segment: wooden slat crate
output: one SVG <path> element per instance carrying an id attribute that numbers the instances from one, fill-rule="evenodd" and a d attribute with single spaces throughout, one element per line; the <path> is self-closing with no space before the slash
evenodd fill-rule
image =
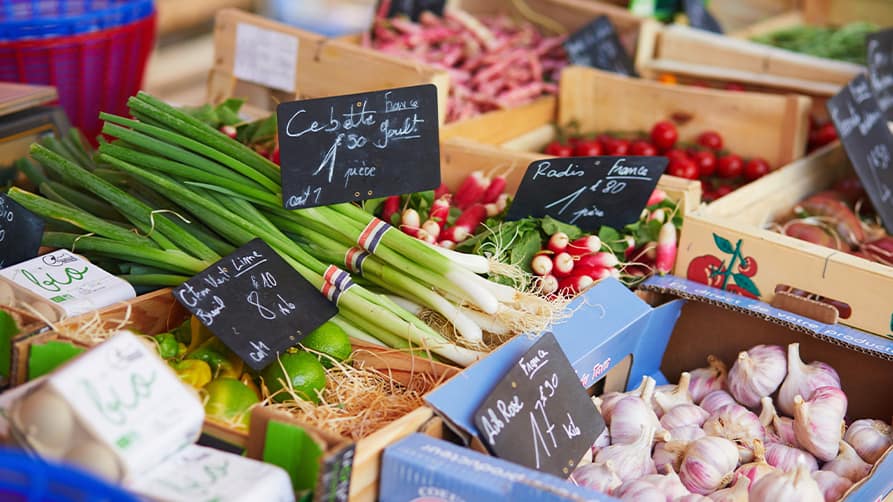
<path id="1" fill-rule="evenodd" d="M 893 268 L 866 260 L 849 254 L 800 240 L 769 230 L 766 226 L 791 209 L 794 204 L 810 195 L 828 188 L 837 180 L 851 173 L 851 168 L 843 149 L 836 143 L 824 148 L 736 191 L 701 210 L 687 215 L 681 235 L 675 274 L 704 283 L 705 268 L 711 263 L 729 263 L 730 253 L 720 250 L 719 238 L 728 241 L 741 258 L 748 257 L 755 261 L 756 267 L 749 279 L 758 288 L 760 300 L 772 302 L 778 285 L 785 285 L 850 305 L 853 314 L 847 318 L 840 318 L 839 322 L 882 336 L 893 337 Z M 741 289 L 731 277 L 725 284 L 712 284 L 730 290 Z"/>
<path id="2" fill-rule="evenodd" d="M 867 21 L 882 27 L 893 26 L 893 8 L 888 0 L 800 0 L 796 8 L 769 18 L 731 33 L 731 37 L 748 39 L 754 36 L 767 34 L 778 30 L 805 24 L 820 26 L 838 26 L 852 22 Z"/>

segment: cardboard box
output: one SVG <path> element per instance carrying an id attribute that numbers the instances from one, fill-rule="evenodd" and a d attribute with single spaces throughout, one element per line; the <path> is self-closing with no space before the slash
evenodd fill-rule
<path id="1" fill-rule="evenodd" d="M 575 316 L 566 323 L 554 326 L 552 330 L 584 385 L 589 388 L 604 376 L 604 391 L 631 389 L 646 375 L 652 376 L 660 383 L 677 380 L 682 371 L 704 366 L 708 354 L 714 354 L 729 363 L 741 351 L 761 343 L 782 344 L 799 342 L 805 359 L 825 361 L 837 370 L 849 399 L 847 419 L 876 418 L 884 420 L 893 414 L 893 402 L 877 398 L 878 383 L 893 380 L 893 340 L 883 340 L 851 328 L 820 323 L 809 318 L 774 308 L 767 304 L 671 276 L 650 278 L 639 297 L 610 279 L 600 282 L 579 299 Z M 533 342 L 530 337 L 519 337 L 495 351 L 487 358 L 468 368 L 428 396 L 429 403 L 465 442 L 480 447 L 472 415 L 490 390 Z M 389 481 L 395 477 L 419 487 L 422 479 L 427 489 L 450 488 L 461 480 L 448 469 L 435 475 L 425 471 L 422 459 L 388 455 L 382 478 Z M 845 496 L 847 501 L 880 499 L 893 490 L 893 455 L 889 451 L 875 466 L 870 476 L 852 488 Z M 549 500 L 566 500 L 556 495 Z M 500 482 L 492 476 L 492 485 Z"/>
<path id="2" fill-rule="evenodd" d="M 701 210 L 688 215 L 681 233 L 675 271 L 676 275 L 700 282 L 707 282 L 707 266 L 736 261 L 727 279 L 718 274 L 711 279 L 712 285 L 773 302 L 777 286 L 784 285 L 847 304 L 851 309 L 849 317 L 841 315 L 838 322 L 886 337 L 893 337 L 893 306 L 890 301 L 893 290 L 893 268 L 842 252 L 783 235 L 765 227 L 792 208 L 797 202 L 813 194 L 831 187 L 835 181 L 853 172 L 842 146 L 836 143 L 824 148 L 736 191 Z M 747 271 L 749 277 L 741 277 L 740 265 L 745 258 L 756 262 L 756 268 Z"/>

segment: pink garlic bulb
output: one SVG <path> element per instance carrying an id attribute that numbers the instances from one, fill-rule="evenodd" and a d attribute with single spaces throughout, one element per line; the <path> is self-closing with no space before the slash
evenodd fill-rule
<path id="1" fill-rule="evenodd" d="M 810 472 L 818 470 L 818 463 L 814 456 L 806 451 L 779 443 L 770 443 L 765 446 L 766 454 L 766 462 L 776 468 L 787 472 L 792 471 L 800 464 L 805 465 Z"/>
<path id="2" fill-rule="evenodd" d="M 689 372 L 683 372 L 680 376 L 678 383 L 674 385 L 664 385 L 656 388 L 653 396 L 652 403 L 657 416 L 660 417 L 674 407 L 683 404 L 693 404 L 692 396 L 689 391 L 689 387 L 691 376 Z"/>
<path id="3" fill-rule="evenodd" d="M 723 390 L 716 390 L 707 394 L 699 403 L 701 407 L 710 413 L 712 413 L 724 406 L 732 404 L 738 404 L 732 396 L 732 395 Z"/>
<path id="4" fill-rule="evenodd" d="M 706 435 L 702 428 L 694 425 L 690 425 L 688 426 L 678 427 L 669 431 L 671 441 L 679 441 L 687 443 L 705 436 Z"/>
<path id="5" fill-rule="evenodd" d="M 824 497 L 825 502 L 835 502 L 841 499 L 846 491 L 854 484 L 849 479 L 842 477 L 833 472 L 821 470 L 811 473 Z"/>
<path id="6" fill-rule="evenodd" d="M 731 481 L 734 470 L 738 462 L 738 452 L 734 443 L 724 438 L 709 436 L 693 441 L 687 448 L 679 471 L 682 482 L 686 488 L 692 492 L 705 495 L 724 487 Z"/>
<path id="7" fill-rule="evenodd" d="M 816 482 L 811 476 L 809 471 L 806 467 L 801 465 L 795 470 L 791 472 L 778 471 L 768 474 L 755 483 L 750 491 L 750 502 L 809 501 L 820 501 L 825 500 Z"/>
<path id="8" fill-rule="evenodd" d="M 872 468 L 872 465 L 864 461 L 852 447 L 844 441 L 840 441 L 838 454 L 835 458 L 823 465 L 822 470 L 833 472 L 855 483 L 867 476 Z"/>
<path id="9" fill-rule="evenodd" d="M 669 499 L 660 489 L 649 483 L 640 479 L 635 479 L 626 482 L 617 489 L 613 495 L 618 498 L 625 501 L 646 502 L 665 502 Z"/>
<path id="10" fill-rule="evenodd" d="M 844 438 L 855 450 L 863 460 L 872 464 L 876 463 L 880 458 L 893 444 L 893 428 L 881 420 L 871 419 L 861 419 L 853 422 L 847 429 Z"/>
<path id="11" fill-rule="evenodd" d="M 735 473 L 735 477 L 746 477 L 750 482 L 750 486 L 768 473 L 775 471 L 774 467 L 766 462 L 765 455 L 765 450 L 762 441 L 756 439 L 753 447 L 754 459 L 752 462 L 739 466 Z"/>
<path id="12" fill-rule="evenodd" d="M 651 447 L 655 432 L 654 428 L 643 428 L 638 439 L 632 444 L 614 444 L 598 451 L 595 458 L 595 463 L 603 463 L 609 461 L 613 463 L 614 470 L 622 481 L 637 479 L 645 475 L 657 473 L 654 463 L 651 458 Z"/>
<path id="13" fill-rule="evenodd" d="M 654 474 L 645 476 L 639 479 L 639 481 L 647 482 L 656 488 L 669 499 L 672 500 L 689 494 L 689 492 L 682 483 L 680 477 L 673 471 L 671 470 L 665 474 Z"/>
<path id="14" fill-rule="evenodd" d="M 730 487 L 716 491 L 707 496 L 714 502 L 748 502 L 749 498 L 749 494 L 750 480 L 745 477 L 739 477 Z"/>
<path id="15" fill-rule="evenodd" d="M 636 441 L 645 427 L 656 430 L 661 430 L 660 422 L 651 407 L 639 396 L 625 396 L 615 404 L 612 413 L 612 421 L 610 427 L 610 437 L 612 445 L 623 444 L 630 444 Z"/>
<path id="16" fill-rule="evenodd" d="M 659 470 L 665 465 L 670 467 L 674 471 L 678 472 L 685 451 L 689 443 L 706 435 L 700 427 L 692 425 L 678 428 L 669 431 L 671 440 L 667 442 L 660 442 L 655 445 L 652 455 L 652 459 Z"/>
<path id="17" fill-rule="evenodd" d="M 779 416 L 770 397 L 765 397 L 761 399 L 762 409 L 759 418 L 765 430 L 766 436 L 768 442 L 779 442 L 790 446 L 799 447 L 793 428 L 793 418 Z"/>
<path id="18" fill-rule="evenodd" d="M 806 399 L 810 398 L 816 388 L 826 386 L 841 388 L 840 379 L 837 373 L 830 365 L 815 360 L 809 364 L 804 364 L 800 356 L 799 343 L 788 344 L 787 363 L 787 375 L 780 388 L 777 399 L 779 409 L 788 416 L 793 416 L 794 410 L 794 399 L 796 395 L 801 395 Z"/>
<path id="19" fill-rule="evenodd" d="M 794 429 L 797 440 L 802 447 L 823 461 L 829 461 L 837 456 L 844 426 L 843 419 L 845 415 L 847 406 L 847 398 L 841 389 L 833 387 L 820 387 L 815 389 L 811 398 L 807 402 L 799 395 L 795 397 Z"/>
<path id="20" fill-rule="evenodd" d="M 777 389 L 784 379 L 786 374 L 785 352 L 780 346 L 772 345 L 757 345 L 747 351 L 740 352 L 737 359 L 729 371 L 728 378 L 729 393 L 740 403 L 749 408 L 754 408 L 758 406 L 762 397 L 771 395 Z"/>
<path id="21" fill-rule="evenodd" d="M 689 494 L 676 499 L 672 502 L 710 502 L 711 499 L 701 494 L 689 493 Z"/>
<path id="22" fill-rule="evenodd" d="M 623 483 L 617 475 L 613 468 L 613 464 L 610 460 L 606 462 L 596 463 L 591 463 L 575 469 L 570 478 L 575 484 L 601 492 L 610 495 Z"/>
<path id="23" fill-rule="evenodd" d="M 703 424 L 704 432 L 709 436 L 723 437 L 735 443 L 738 450 L 740 463 L 745 463 L 753 460 L 753 446 L 754 440 L 765 441 L 765 433 L 758 416 L 742 406 L 736 404 L 724 406 L 712 414 Z"/>
<path id="24" fill-rule="evenodd" d="M 683 403 L 672 408 L 663 415 L 660 420 L 660 424 L 664 429 L 669 430 L 692 425 L 701 426 L 710 415 L 706 410 L 694 404 L 688 403 Z"/>
<path id="25" fill-rule="evenodd" d="M 650 403 L 656 383 L 654 379 L 646 375 L 638 387 L 628 392 L 612 392 L 604 394 L 599 398 L 594 396 L 593 400 L 603 417 L 607 425 L 610 425 L 613 409 L 617 402 L 627 396 L 636 396 L 645 398 L 646 403 Z"/>
<path id="26" fill-rule="evenodd" d="M 691 371 L 691 377 L 689 389 L 694 403 L 700 403 L 704 396 L 713 391 L 723 389 L 726 384 L 728 370 L 726 365 L 718 358 L 713 355 L 708 355 L 708 367 L 699 368 Z"/>
<path id="27" fill-rule="evenodd" d="M 605 427 L 599 435 L 594 442 L 592 446 L 592 450 L 593 454 L 600 449 L 611 445 L 610 438 L 609 428 Z"/>

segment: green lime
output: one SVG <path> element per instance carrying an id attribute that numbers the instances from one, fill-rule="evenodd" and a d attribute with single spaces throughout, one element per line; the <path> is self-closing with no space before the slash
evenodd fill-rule
<path id="1" fill-rule="evenodd" d="M 261 375 L 270 393 L 275 395 L 273 399 L 278 402 L 288 401 L 291 397 L 287 391 L 279 392 L 283 388 L 284 382 L 290 381 L 295 394 L 304 399 L 316 403 L 320 402 L 316 391 L 322 391 L 326 384 L 326 376 L 325 369 L 315 356 L 307 352 L 299 351 L 300 352 L 282 354 L 279 361 L 275 361 L 264 369 Z"/>
<path id="2" fill-rule="evenodd" d="M 317 328 L 310 333 L 299 342 L 306 348 L 326 355 L 330 357 L 319 356 L 320 361 L 327 369 L 333 365 L 333 360 L 341 362 L 349 358 L 353 349 L 349 337 L 343 329 L 330 321 L 328 321 Z"/>
<path id="3" fill-rule="evenodd" d="M 250 420 L 250 408 L 259 401 L 258 395 L 242 382 L 236 379 L 225 377 L 213 380 L 204 387 L 204 391 L 207 392 L 208 398 L 205 404 L 205 412 L 207 416 L 224 421 L 236 421 L 247 428 Z"/>

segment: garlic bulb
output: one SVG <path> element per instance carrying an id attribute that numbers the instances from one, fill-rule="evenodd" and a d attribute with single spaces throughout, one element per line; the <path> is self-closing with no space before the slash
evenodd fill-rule
<path id="1" fill-rule="evenodd" d="M 835 502 L 841 499 L 846 491 L 853 485 L 853 482 L 846 478 L 842 477 L 831 471 L 820 470 L 812 473 L 812 477 L 816 482 L 823 495 L 826 502 Z"/>
<path id="2" fill-rule="evenodd" d="M 766 462 L 774 467 L 787 472 L 792 471 L 801 464 L 807 467 L 810 472 L 818 470 L 818 463 L 814 456 L 803 450 L 785 445 L 780 443 L 770 443 L 765 446 Z"/>
<path id="3" fill-rule="evenodd" d="M 723 390 L 717 390 L 709 393 L 699 403 L 701 407 L 710 413 L 712 413 L 724 406 L 732 404 L 738 404 L 732 396 L 727 392 Z"/>
<path id="4" fill-rule="evenodd" d="M 683 372 L 680 376 L 678 383 L 675 385 L 667 385 L 658 387 L 655 391 L 652 402 L 658 417 L 660 417 L 674 407 L 683 404 L 692 404 L 693 402 L 689 389 L 691 374 L 687 372 Z"/>
<path id="5" fill-rule="evenodd" d="M 809 364 L 804 364 L 800 356 L 799 343 L 793 343 L 788 346 L 787 363 L 788 372 L 781 386 L 777 397 L 779 409 L 788 416 L 793 416 L 794 410 L 794 399 L 796 395 L 800 395 L 808 399 L 816 388 L 826 386 L 841 388 L 840 379 L 836 371 L 829 365 L 815 360 Z"/>
<path id="6" fill-rule="evenodd" d="M 821 502 L 824 498 L 816 482 L 811 476 L 807 468 L 800 466 L 792 472 L 777 471 L 766 475 L 754 484 L 750 492 L 750 502 L 771 502 L 786 501 Z"/>
<path id="7" fill-rule="evenodd" d="M 605 427 L 596 439 L 592 447 L 593 453 L 600 449 L 611 445 L 610 437 L 609 428 Z"/>
<path id="8" fill-rule="evenodd" d="M 609 495 L 623 483 L 614 470 L 612 461 L 605 462 L 591 463 L 575 469 L 570 478 L 575 484 L 601 492 Z"/>
<path id="9" fill-rule="evenodd" d="M 705 495 L 724 487 L 731 481 L 734 470 L 738 462 L 738 452 L 734 443 L 724 438 L 707 436 L 691 443 L 686 450 L 680 469 L 680 477 L 685 487 L 692 492 Z"/>
<path id="10" fill-rule="evenodd" d="M 748 502 L 749 498 L 748 492 L 750 485 L 750 480 L 745 477 L 739 477 L 732 486 L 724 489 L 718 490 L 707 496 L 714 502 Z"/>
<path id="11" fill-rule="evenodd" d="M 749 408 L 754 408 L 759 404 L 762 397 L 771 395 L 779 386 L 785 378 L 786 372 L 785 352 L 780 346 L 772 345 L 757 345 L 747 351 L 740 352 L 737 359 L 729 371 L 728 378 L 728 385 L 730 393 L 738 402 Z"/>
<path id="12" fill-rule="evenodd" d="M 640 479 L 634 479 L 626 482 L 614 492 L 614 496 L 626 501 L 645 502 L 666 502 L 669 498 L 656 487 L 651 484 Z"/>
<path id="13" fill-rule="evenodd" d="M 856 451 L 849 444 L 844 441 L 840 441 L 839 446 L 839 453 L 835 458 L 823 465 L 822 470 L 833 472 L 855 483 L 867 476 L 871 469 L 872 465 L 863 461 Z"/>
<path id="14" fill-rule="evenodd" d="M 612 412 L 612 421 L 610 427 L 610 437 L 612 445 L 625 444 L 630 444 L 636 441 L 641 434 L 642 430 L 646 428 L 656 430 L 662 429 L 658 420 L 650 405 L 639 396 L 625 396 L 614 405 Z"/>
<path id="15" fill-rule="evenodd" d="M 678 427 L 669 431 L 671 441 L 678 441 L 687 443 L 706 436 L 706 434 L 701 427 L 693 425 Z"/>
<path id="16" fill-rule="evenodd" d="M 800 395 L 795 397 L 794 429 L 797 440 L 802 447 L 823 461 L 829 461 L 838 455 L 839 444 L 843 434 L 843 419 L 845 415 L 847 406 L 847 398 L 841 389 L 833 387 L 818 387 L 813 393 L 812 397 L 806 402 Z"/>
<path id="17" fill-rule="evenodd" d="M 623 482 L 636 479 L 648 474 L 653 474 L 657 472 L 650 455 L 655 429 L 644 428 L 641 432 L 639 437 L 633 444 L 613 444 L 601 450 L 596 454 L 595 463 L 612 461 L 615 472 Z"/>
<path id="18" fill-rule="evenodd" d="M 765 397 L 761 399 L 762 409 L 759 416 L 760 421 L 764 428 L 766 437 L 769 442 L 779 442 L 790 446 L 799 447 L 793 428 L 793 418 L 779 416 L 770 397 Z"/>
<path id="19" fill-rule="evenodd" d="M 736 404 L 724 406 L 712 414 L 703 424 L 704 432 L 709 436 L 723 437 L 735 443 L 738 450 L 740 463 L 745 463 L 753 460 L 753 446 L 754 440 L 765 441 L 765 433 L 758 416 L 742 406 Z"/>
<path id="20" fill-rule="evenodd" d="M 846 431 L 844 438 L 855 450 L 863 460 L 872 464 L 876 463 L 889 447 L 893 446 L 893 428 L 881 420 L 871 419 L 861 419 L 853 422 Z"/>
<path id="21" fill-rule="evenodd" d="M 672 440 L 665 443 L 662 442 L 655 445 L 652 455 L 652 459 L 657 469 L 667 467 L 677 472 L 681 466 L 681 462 L 687 446 L 689 442 L 675 441 Z"/>
<path id="22" fill-rule="evenodd" d="M 689 403 L 685 403 L 672 408 L 663 415 L 660 420 L 660 424 L 665 430 L 670 430 L 692 425 L 697 426 L 701 426 L 710 415 L 706 410 L 694 404 Z"/>
<path id="23" fill-rule="evenodd" d="M 672 502 L 710 502 L 711 499 L 703 495 L 693 493 L 689 493 L 689 494 L 676 499 Z"/>
<path id="24" fill-rule="evenodd" d="M 637 480 L 649 483 L 656 488 L 669 499 L 677 499 L 690 493 L 682 483 L 678 475 L 671 470 L 665 474 L 654 474 L 645 476 Z"/>
<path id="25" fill-rule="evenodd" d="M 689 388 L 693 402 L 698 403 L 710 392 L 723 389 L 726 384 L 728 370 L 726 365 L 718 358 L 712 355 L 708 355 L 708 366 L 690 371 L 691 377 Z"/>
<path id="26" fill-rule="evenodd" d="M 752 462 L 739 466 L 735 473 L 736 478 L 745 477 L 749 480 L 751 485 L 758 480 L 767 474 L 774 471 L 776 469 L 765 461 L 765 450 L 762 441 L 756 439 L 753 447 L 754 459 Z"/>
<path id="27" fill-rule="evenodd" d="M 638 387 L 628 392 L 612 392 L 604 394 L 600 398 L 594 397 L 593 400 L 603 417 L 608 426 L 611 422 L 611 418 L 614 406 L 623 398 L 629 396 L 636 396 L 644 398 L 646 403 L 650 403 L 656 383 L 654 379 L 646 375 Z"/>

